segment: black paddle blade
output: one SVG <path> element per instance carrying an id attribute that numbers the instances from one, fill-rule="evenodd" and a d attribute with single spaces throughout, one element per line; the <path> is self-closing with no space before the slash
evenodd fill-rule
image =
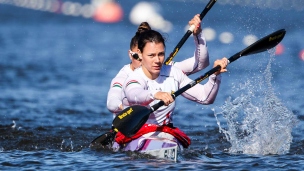
<path id="1" fill-rule="evenodd" d="M 124 135 L 128 137 L 130 137 L 134 135 L 148 119 L 150 114 L 154 111 L 144 106 L 136 105 L 134 106 L 132 106 L 125 109 L 116 116 L 113 121 L 113 125 L 116 130 L 117 131 L 121 132 Z"/>
<path id="2" fill-rule="evenodd" d="M 117 132 L 107 132 L 103 134 L 93 140 L 90 144 L 90 148 L 98 149 L 99 148 L 103 148 L 108 146 L 112 144 L 114 140 L 116 133 Z"/>
<path id="3" fill-rule="evenodd" d="M 248 55 L 253 54 L 259 53 L 270 49 L 274 47 L 280 43 L 284 37 L 286 33 L 285 29 L 281 29 L 268 35 L 262 38 L 246 48 L 238 53 L 229 58 L 229 61 L 232 62 L 239 58 L 239 57 Z"/>

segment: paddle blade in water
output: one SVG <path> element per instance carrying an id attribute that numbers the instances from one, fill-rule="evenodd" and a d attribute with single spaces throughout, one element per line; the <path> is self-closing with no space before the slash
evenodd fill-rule
<path id="1" fill-rule="evenodd" d="M 134 135 L 148 119 L 150 114 L 150 113 L 154 112 L 150 109 L 144 106 L 136 105 L 134 106 L 132 106 L 125 109 L 116 116 L 113 121 L 113 125 L 117 132 L 118 131 L 120 132 L 124 135 L 128 137 L 130 137 Z"/>
<path id="2" fill-rule="evenodd" d="M 90 148 L 96 149 L 108 146 L 109 145 L 111 145 L 115 137 L 116 132 L 107 132 L 103 134 L 93 140 L 90 144 Z"/>

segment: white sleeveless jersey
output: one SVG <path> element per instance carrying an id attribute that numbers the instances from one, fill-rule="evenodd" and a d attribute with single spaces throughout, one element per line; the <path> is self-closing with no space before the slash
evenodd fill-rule
<path id="1" fill-rule="evenodd" d="M 129 106 L 135 105 L 152 106 L 160 101 L 154 99 L 154 94 L 159 91 L 172 93 L 183 87 L 193 81 L 185 75 L 181 70 L 173 66 L 163 65 L 159 76 L 154 80 L 152 80 L 147 77 L 146 76 L 141 68 L 136 69 L 133 73 L 130 73 L 123 86 L 123 88 L 128 104 L 124 104 L 125 108 Z M 202 104 L 209 104 L 213 103 L 217 94 L 219 88 L 220 80 L 220 76 L 211 75 L 206 85 L 198 84 L 186 91 L 181 95 L 188 99 Z M 151 114 L 147 122 L 147 123 L 161 125 L 167 124 L 172 122 L 172 116 L 175 106 L 175 102 L 174 102 L 167 106 L 163 106 L 158 109 Z"/>

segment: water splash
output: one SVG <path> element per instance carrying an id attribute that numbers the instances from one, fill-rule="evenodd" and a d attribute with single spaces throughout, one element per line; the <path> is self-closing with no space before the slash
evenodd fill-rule
<path id="1" fill-rule="evenodd" d="M 222 111 L 218 113 L 215 113 L 220 132 L 224 133 L 226 138 L 231 144 L 229 151 L 231 153 L 258 154 L 264 155 L 271 154 L 285 154 L 289 152 L 291 142 L 293 137 L 291 136 L 292 129 L 298 121 L 295 115 L 283 105 L 281 101 L 275 94 L 271 83 L 272 77 L 271 68 L 271 64 L 274 60 L 274 50 L 268 52 L 271 54 L 270 59 L 262 76 L 248 80 L 236 87 L 234 87 L 235 91 L 235 94 L 241 94 L 234 98 L 230 97 L 226 100 L 224 105 L 220 107 Z M 219 121 L 219 115 L 222 115 L 227 122 L 225 126 Z"/>
<path id="2" fill-rule="evenodd" d="M 61 148 L 62 152 L 64 150 L 63 146 L 64 147 L 65 140 L 63 140 L 61 144 L 60 150 Z"/>
<path id="3" fill-rule="evenodd" d="M 71 138 L 69 138 L 69 141 L 65 141 L 63 138 L 60 148 L 61 151 L 66 151 L 73 152 L 74 150 L 73 142 Z"/>
<path id="4" fill-rule="evenodd" d="M 17 124 L 16 123 L 13 119 L 12 123 L 13 121 L 13 125 L 11 126 L 13 130 L 14 129 L 15 129 Z"/>

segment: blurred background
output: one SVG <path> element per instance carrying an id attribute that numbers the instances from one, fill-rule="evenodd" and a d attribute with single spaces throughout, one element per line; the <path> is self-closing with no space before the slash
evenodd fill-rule
<path id="1" fill-rule="evenodd" d="M 160 31 L 166 38 L 166 55 L 170 53 L 185 33 L 188 27 L 188 21 L 196 14 L 201 13 L 209 0 L 155 0 L 151 1 L 97 0 L 0 0 L 0 121 L 7 134 L 11 133 L 7 126 L 28 130 L 39 127 L 60 127 L 73 132 L 77 137 L 84 134 L 88 135 L 86 142 L 102 132 L 110 128 L 112 116 L 106 108 L 106 98 L 111 79 L 115 76 L 121 67 L 129 62 L 128 51 L 130 41 L 141 22 L 148 21 L 153 29 Z M 203 20 L 202 26 L 207 42 L 211 62 L 224 56 L 229 57 L 245 48 L 257 40 L 279 29 L 286 29 L 287 33 L 284 39 L 273 51 L 275 57 L 271 70 L 272 75 L 270 81 L 275 93 L 284 105 L 299 118 L 303 118 L 303 97 L 301 93 L 304 86 L 304 45 L 303 41 L 304 15 L 304 0 L 218 0 Z M 200 106 L 181 98 L 176 100 L 183 102 L 178 105 L 177 124 L 186 129 L 191 125 L 198 125 L 211 126 L 218 130 L 212 109 L 222 107 L 228 97 L 237 97 L 235 87 L 243 86 L 243 82 L 248 79 L 252 80 L 263 75 L 272 52 L 268 52 L 242 58 L 229 66 L 229 71 L 223 75 L 223 82 L 218 96 L 215 103 L 209 106 Z M 192 56 L 194 51 L 193 37 L 190 37 L 175 57 L 174 61 L 180 61 Z M 194 79 L 205 71 L 201 72 L 190 76 Z M 198 119 L 193 113 L 199 113 L 203 118 Z M 188 115 L 189 120 L 184 121 L 184 113 Z M 65 135 L 61 140 L 72 135 Z"/>
<path id="2" fill-rule="evenodd" d="M 92 91 L 97 101 L 101 104 L 95 107 L 105 112 L 104 104 L 110 80 L 114 77 L 121 67 L 129 62 L 127 55 L 130 40 L 134 34 L 139 24 L 143 21 L 148 21 L 153 29 L 160 31 L 167 39 L 167 55 L 171 52 L 187 30 L 189 20 L 196 14 L 200 14 L 209 0 L 173 0 L 151 1 L 75 0 L 71 1 L 65 0 L 0 0 L 0 24 L 1 88 L 5 94 L 11 95 L 11 90 L 14 86 L 21 87 L 24 83 L 29 88 L 33 86 L 59 86 L 70 85 L 60 83 L 77 82 L 75 88 L 81 86 L 96 86 L 96 91 Z M 304 2 L 296 0 L 268 0 L 264 1 L 250 0 L 243 1 L 237 0 L 219 0 L 208 13 L 203 20 L 203 31 L 208 43 L 210 57 L 211 61 L 224 56 L 228 57 L 241 50 L 262 37 L 280 29 L 286 29 L 287 33 L 283 41 L 276 47 L 275 52 L 279 68 L 273 71 L 278 80 L 288 82 L 276 86 L 282 88 L 277 91 L 289 99 L 297 94 L 297 89 L 287 95 L 282 92 L 289 88 L 290 82 L 286 80 L 286 76 L 297 83 L 298 79 L 292 79 L 293 75 L 290 70 L 297 70 L 297 74 L 303 73 L 304 47 L 303 43 L 304 11 Z M 245 58 L 237 64 L 231 65 L 230 70 L 232 75 L 236 74 L 235 70 L 244 70 L 258 67 L 253 62 L 261 62 L 260 58 Z M 179 61 L 193 55 L 193 40 L 191 36 L 178 53 L 174 60 Z M 222 87 L 224 100 L 228 95 L 226 87 Z M 248 78 L 248 72 L 243 74 Z M 202 73 L 197 73 L 193 78 Z M 240 76 L 244 73 L 236 73 Z M 44 73 L 45 68 L 49 69 Z M 88 91 L 93 90 L 87 87 Z M 234 82 L 238 77 L 234 77 Z M 223 102 L 219 100 L 219 104 Z"/>
<path id="3" fill-rule="evenodd" d="M 62 151 L 80 151 L 87 148 L 90 141 L 103 132 L 109 130 L 113 116 L 106 108 L 106 99 L 111 80 L 124 65 L 130 62 L 128 57 L 129 43 L 141 22 L 148 21 L 152 28 L 161 32 L 166 38 L 166 55 L 168 56 L 187 30 L 189 20 L 196 14 L 200 14 L 209 0 L 156 0 L 150 1 L 126 0 L 0 0 L 0 140 L 0 151 L 21 150 L 25 151 L 52 149 Z M 176 125 L 180 127 L 193 138 L 193 146 L 199 148 L 209 148 L 216 152 L 229 148 L 231 144 L 220 131 L 215 113 L 226 110 L 228 98 L 234 99 L 251 92 L 254 96 L 245 101 L 253 104 L 253 99 L 265 104 L 264 99 L 268 98 L 267 92 L 271 91 L 276 106 L 264 106 L 255 104 L 256 108 L 261 110 L 268 109 L 268 118 L 279 118 L 277 113 L 286 114 L 286 124 L 271 120 L 265 125 L 274 124 L 287 128 L 293 128 L 294 143 L 286 142 L 291 145 L 291 154 L 303 154 L 302 146 L 304 138 L 302 134 L 304 114 L 304 97 L 302 91 L 304 84 L 304 31 L 304 1 L 298 0 L 218 0 L 202 21 L 202 27 L 207 41 L 211 64 L 217 58 L 229 57 L 240 51 L 259 39 L 279 29 L 286 29 L 287 33 L 282 42 L 271 51 L 242 58 L 228 66 L 228 72 L 223 75 L 221 88 L 214 104 L 203 106 L 193 103 L 182 98 L 178 98 L 177 110 L 175 118 Z M 192 56 L 194 51 L 194 42 L 191 35 L 175 57 L 173 61 L 180 61 Z M 213 67 L 209 66 L 205 71 L 189 76 L 194 79 Z M 218 118 L 220 123 L 227 123 L 227 117 Z M 270 111 L 277 108 L 275 115 Z M 245 88 L 250 88 L 245 91 L 238 91 Z M 299 118 L 300 124 L 294 121 Z M 275 132 L 277 136 L 283 132 Z M 284 149 L 289 151 L 289 145 Z M 62 158 L 55 155 L 55 159 Z"/>

